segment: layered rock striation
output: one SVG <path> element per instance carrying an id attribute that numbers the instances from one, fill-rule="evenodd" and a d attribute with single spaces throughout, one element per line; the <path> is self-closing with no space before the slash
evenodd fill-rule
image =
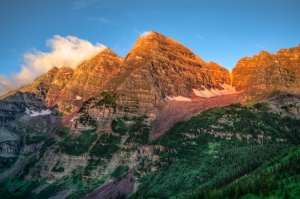
<path id="1" fill-rule="evenodd" d="M 251 82 L 253 74 L 255 73 L 258 68 L 262 68 L 272 66 L 270 65 L 278 64 L 285 68 L 294 72 L 298 75 L 300 75 L 300 44 L 296 47 L 290 48 L 288 49 L 284 48 L 280 50 L 275 54 L 270 53 L 265 51 L 261 51 L 258 55 L 254 55 L 253 57 L 245 57 L 239 60 L 236 65 L 232 72 L 233 76 L 233 85 L 237 91 L 242 91 L 246 90 L 248 86 Z"/>

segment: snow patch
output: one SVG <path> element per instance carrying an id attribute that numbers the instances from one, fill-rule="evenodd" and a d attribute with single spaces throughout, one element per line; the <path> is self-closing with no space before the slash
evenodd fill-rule
<path id="1" fill-rule="evenodd" d="M 78 95 L 76 96 L 76 100 L 82 100 L 82 97 Z"/>
<path id="2" fill-rule="evenodd" d="M 209 90 L 202 85 L 202 86 L 205 90 L 204 91 L 200 91 L 196 89 L 193 89 L 193 93 L 194 92 L 196 96 L 206 98 L 217 97 L 217 96 L 233 94 L 237 93 L 239 93 L 235 91 L 235 88 L 229 85 L 225 84 L 221 85 L 221 87 L 225 90 L 211 89 Z"/>
<path id="3" fill-rule="evenodd" d="M 51 110 L 47 109 L 43 109 L 43 110 L 37 112 L 35 111 L 29 110 L 27 107 L 25 112 L 31 116 L 32 117 L 38 116 L 41 115 L 47 115 L 51 114 Z"/>
<path id="4" fill-rule="evenodd" d="M 189 98 L 184 97 L 180 96 L 174 97 L 173 98 L 169 96 L 166 96 L 167 101 L 168 100 L 179 101 L 184 101 L 191 102 L 191 99 Z"/>

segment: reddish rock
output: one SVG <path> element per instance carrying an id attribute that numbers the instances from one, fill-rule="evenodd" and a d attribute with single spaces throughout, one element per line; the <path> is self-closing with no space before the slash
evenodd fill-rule
<path id="1" fill-rule="evenodd" d="M 251 80 L 253 74 L 258 68 L 262 68 L 270 66 L 274 64 L 279 64 L 285 68 L 289 70 L 293 71 L 300 75 L 300 46 L 288 49 L 282 49 L 277 52 L 277 54 L 272 54 L 265 51 L 260 51 L 259 55 L 255 55 L 251 58 L 252 57 L 245 57 L 238 61 L 237 66 L 232 70 L 233 78 L 233 85 L 237 91 L 246 90 Z"/>

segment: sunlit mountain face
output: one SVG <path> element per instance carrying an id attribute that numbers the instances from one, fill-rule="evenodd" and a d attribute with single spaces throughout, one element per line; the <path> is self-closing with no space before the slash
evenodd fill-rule
<path id="1" fill-rule="evenodd" d="M 281 50 L 274 54 L 263 51 L 252 57 L 241 58 L 232 72 L 214 62 L 205 62 L 191 50 L 175 40 L 154 31 L 149 31 L 138 38 L 130 51 L 123 58 L 108 47 L 100 46 L 97 53 L 83 57 L 78 63 L 72 62 L 69 66 L 59 65 L 51 68 L 28 84 L 4 94 L 0 99 L 0 170 L 1 196 L 8 198 L 197 198 L 255 198 L 280 197 L 297 198 L 299 194 L 298 180 L 299 176 L 300 107 L 299 82 L 300 46 Z"/>
<path id="2" fill-rule="evenodd" d="M 250 0 L 237 1 L 201 0 L 158 0 L 147 1 L 127 0 L 88 0 L 16 1 L 12 0 L 0 2 L 0 188 L 0 199 L 42 199 L 75 199 L 79 198 L 112 199 L 197 199 L 231 199 L 300 198 L 299 136 L 300 96 L 299 83 L 300 51 L 299 0 L 254 1 Z"/>

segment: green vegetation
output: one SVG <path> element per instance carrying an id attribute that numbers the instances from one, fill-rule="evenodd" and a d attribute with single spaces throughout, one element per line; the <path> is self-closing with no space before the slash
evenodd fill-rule
<path id="1" fill-rule="evenodd" d="M 119 146 L 116 145 L 119 144 L 121 140 L 121 137 L 117 136 L 114 136 L 110 134 L 103 134 L 97 141 L 90 151 L 90 155 L 92 156 L 96 156 L 107 159 L 110 159 L 113 155 L 116 152 L 120 149 Z"/>
<path id="2" fill-rule="evenodd" d="M 281 106 L 281 110 L 282 109 L 288 112 L 289 111 L 287 106 Z"/>
<path id="3" fill-rule="evenodd" d="M 109 92 L 105 92 L 101 93 L 101 94 L 103 98 L 104 99 L 99 100 L 96 104 L 98 106 L 106 105 L 104 106 L 108 107 L 111 106 L 115 108 L 116 106 L 116 100 L 118 97 L 118 95 L 113 91 L 107 91 Z"/>
<path id="4" fill-rule="evenodd" d="M 114 120 L 113 119 L 112 124 L 111 126 L 113 131 L 120 134 L 121 135 L 125 135 L 128 130 L 128 129 L 123 121 L 119 118 L 116 119 L 118 120 Z"/>
<path id="5" fill-rule="evenodd" d="M 88 183 L 87 185 L 83 186 L 78 189 L 77 190 L 77 191 L 66 198 L 67 199 L 75 199 L 80 198 L 87 194 L 92 192 L 93 191 L 97 188 L 101 186 L 106 181 L 108 177 L 108 175 L 107 175 L 103 177 L 102 178 L 93 180 L 93 181 Z"/>
<path id="6" fill-rule="evenodd" d="M 94 100 L 95 102 L 95 98 L 93 97 L 88 100 L 84 102 L 82 106 L 78 112 L 79 113 L 81 114 L 79 120 L 79 122 L 85 125 L 85 124 L 90 125 L 96 128 L 97 128 L 97 122 L 90 116 L 88 112 L 90 105 Z"/>
<path id="7" fill-rule="evenodd" d="M 100 179 L 96 179 L 92 181 L 85 185 L 84 186 L 81 168 L 73 171 L 71 177 L 65 177 L 47 186 L 39 193 L 35 195 L 32 191 L 38 187 L 46 184 L 45 180 L 35 181 L 37 182 L 24 180 L 19 177 L 19 174 L 15 175 L 0 183 L 1 188 L 0 191 L 0 198 L 5 195 L 5 198 L 33 198 L 31 199 L 49 198 L 55 195 L 59 192 L 73 187 L 76 191 L 71 194 L 71 195 L 66 198 L 71 199 L 76 199 L 82 197 L 88 193 L 93 191 L 100 186 L 105 182 L 108 176 L 107 175 Z"/>
<path id="8" fill-rule="evenodd" d="M 62 167 L 57 168 L 59 167 L 57 167 L 59 163 L 58 161 L 56 164 L 52 169 L 53 172 L 64 172 L 64 168 Z"/>
<path id="9" fill-rule="evenodd" d="M 131 126 L 130 127 L 128 131 L 129 136 L 126 141 L 125 143 L 132 143 L 138 145 L 147 145 L 149 141 L 149 139 L 150 129 L 148 125 L 146 125 L 144 120 L 148 117 L 146 116 L 143 116 L 139 117 L 135 117 L 131 119 L 136 122 Z"/>
<path id="10" fill-rule="evenodd" d="M 169 198 L 188 194 L 193 190 L 198 189 L 202 193 L 208 195 L 217 190 L 221 189 L 251 173 L 263 166 L 266 162 L 271 161 L 279 155 L 290 150 L 295 146 L 299 144 L 300 138 L 300 121 L 287 117 L 282 118 L 279 114 L 273 113 L 266 103 L 262 103 L 251 106 L 243 106 L 239 104 L 233 104 L 227 107 L 216 108 L 205 111 L 185 122 L 180 122 L 175 125 L 165 134 L 151 144 L 156 145 L 162 145 L 166 148 L 161 152 L 158 148 L 154 153 L 159 156 L 159 161 L 152 161 L 146 158 L 142 159 L 135 172 L 141 175 L 139 190 L 147 190 L 150 198 Z M 153 167 L 158 170 L 155 172 L 150 172 Z M 216 197 L 204 196 L 207 198 L 218 198 Z M 254 180 L 254 184 L 259 183 Z M 231 194 L 228 198 L 233 198 Z M 266 177 L 267 182 L 270 179 Z M 206 190 L 213 190 L 209 192 Z"/>
<path id="11" fill-rule="evenodd" d="M 41 182 L 26 181 L 22 179 L 17 174 L 15 175 L 14 175 L 2 182 L 0 184 L 1 189 L 0 190 L 0 198 L 4 197 L 5 195 L 5 199 L 8 198 L 16 199 L 18 196 L 22 196 L 24 198 L 31 198 L 32 195 L 31 191 L 38 187 L 39 183 L 43 183 Z"/>
<path id="12" fill-rule="evenodd" d="M 36 136 L 28 135 L 27 135 L 26 134 L 25 141 L 27 145 L 33 144 L 37 144 L 40 143 L 48 138 L 47 137 L 46 135 L 39 136 L 41 135 Z"/>
<path id="13" fill-rule="evenodd" d="M 121 165 L 119 166 L 112 172 L 111 176 L 116 179 L 118 179 L 118 182 L 124 175 L 125 174 L 126 174 L 129 169 L 129 168 L 130 167 Z"/>
<path id="14" fill-rule="evenodd" d="M 272 97 L 280 93 L 280 90 L 275 89 L 269 93 L 268 97 Z"/>
<path id="15" fill-rule="evenodd" d="M 95 101 L 95 98 L 93 97 L 84 102 L 82 106 L 78 112 L 79 113 L 81 113 L 86 112 L 90 104 L 94 101 Z"/>
<path id="16" fill-rule="evenodd" d="M 83 174 L 84 176 L 88 176 L 90 175 L 90 171 L 98 166 L 100 166 L 104 164 L 105 163 L 101 158 L 97 158 L 92 156 L 91 159 L 88 160 L 88 164 L 87 165 L 84 169 Z"/>
<path id="17" fill-rule="evenodd" d="M 96 139 L 98 134 L 94 133 L 94 130 L 85 130 L 87 131 L 82 131 L 82 134 L 79 136 L 75 138 L 73 138 L 69 135 L 67 136 L 61 141 L 58 144 L 62 153 L 65 153 L 71 155 L 78 156 L 88 152 L 89 148 Z"/>
<path id="18" fill-rule="evenodd" d="M 39 151 L 40 153 L 39 157 L 42 157 L 47 149 L 55 143 L 56 143 L 56 140 L 53 138 L 49 138 L 51 139 L 46 140 Z"/>
<path id="19" fill-rule="evenodd" d="M 38 154 L 31 157 L 21 170 L 0 183 L 1 188 L 0 195 L 9 198 L 21 197 L 26 198 L 48 198 L 55 195 L 61 191 L 69 189 L 74 190 L 68 199 L 80 198 L 104 184 L 107 180 L 109 174 L 100 179 L 93 177 L 91 171 L 96 168 L 103 169 L 108 161 L 120 149 L 121 135 L 129 135 L 124 145 L 130 150 L 145 145 L 152 145 L 154 149 L 154 156 L 143 156 L 134 171 L 136 177 L 139 177 L 139 185 L 137 194 L 133 194 L 130 198 L 179 198 L 186 199 L 203 198 L 207 199 L 240 198 L 244 199 L 251 198 L 298 198 L 300 194 L 300 146 L 300 120 L 282 116 L 273 112 L 265 102 L 253 105 L 244 106 L 238 104 L 207 110 L 187 121 L 179 122 L 157 140 L 149 142 L 150 129 L 147 123 L 146 116 L 117 118 L 111 125 L 114 133 L 110 134 L 103 132 L 98 136 L 95 129 L 82 132 L 78 137 L 71 137 L 69 128 L 56 129 L 55 133 L 60 136 L 62 140 L 56 144 L 57 150 L 70 155 L 80 155 L 88 152 L 91 157 L 86 167 L 79 167 L 72 171 L 72 175 L 63 177 L 52 184 L 48 184 L 39 176 L 40 162 L 47 149 L 57 142 L 54 138 L 46 139 Z M 123 161 L 111 174 L 112 178 L 119 180 L 128 172 L 129 168 Z M 64 172 L 64 168 L 57 162 L 51 171 L 58 172 Z M 41 186 L 46 187 L 36 195 L 31 192 Z M 106 102 L 110 107 L 113 103 L 113 98 L 107 97 Z M 85 102 L 84 108 L 89 106 L 95 98 Z M 28 181 L 26 176 L 30 173 L 33 179 Z M 116 198 L 125 198 L 121 194 Z M 126 126 L 127 120 L 131 125 Z"/>
<path id="20" fill-rule="evenodd" d="M 1 173 L 7 170 L 12 166 L 13 166 L 16 161 L 18 158 L 16 157 L 11 157 L 5 158 L 7 157 L 1 157 L 0 164 L 0 173 Z"/>
<path id="21" fill-rule="evenodd" d="M 96 128 L 97 128 L 97 122 L 93 119 L 92 118 L 88 113 L 85 113 L 81 115 L 79 119 L 79 122 L 85 125 L 90 125 Z"/>
<path id="22" fill-rule="evenodd" d="M 68 136 L 68 134 L 70 131 L 70 127 L 65 127 L 61 128 L 58 132 L 57 130 L 57 134 L 61 137 L 65 137 L 67 134 Z"/>
<path id="23" fill-rule="evenodd" d="M 264 93 L 260 94 L 258 94 L 250 96 L 253 97 L 251 99 L 246 101 L 248 103 L 252 103 L 260 99 L 261 99 L 267 95 Z"/>
<path id="24" fill-rule="evenodd" d="M 210 189 L 210 187 L 206 187 L 202 188 L 187 196 L 180 198 L 183 199 L 204 198 L 207 199 L 211 198 L 215 199 L 232 198 L 286 198 L 295 199 L 299 198 L 300 194 L 300 174 L 300 148 L 298 147 L 290 152 L 288 152 L 283 154 L 271 160 L 266 162 L 265 164 L 250 175 L 249 176 L 245 176 L 234 182 L 227 185 L 219 189 Z"/>

